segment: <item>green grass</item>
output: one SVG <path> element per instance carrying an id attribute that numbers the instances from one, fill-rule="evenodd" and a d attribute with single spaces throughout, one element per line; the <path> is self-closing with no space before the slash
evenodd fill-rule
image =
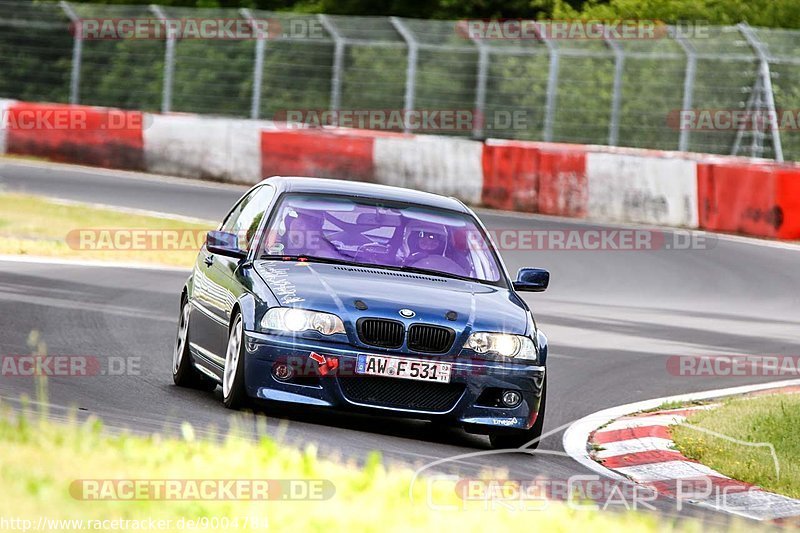
<path id="1" fill-rule="evenodd" d="M 672 429 L 673 437 L 679 450 L 688 457 L 699 461 L 732 478 L 755 484 L 767 490 L 800 499 L 800 439 L 797 434 L 800 423 L 800 395 L 784 394 L 727 400 L 721 407 L 707 411 L 699 411 L 689 417 L 687 426 L 678 426 Z M 733 439 L 750 443 L 768 443 L 773 446 L 777 455 L 780 472 L 776 473 L 775 463 L 769 448 L 745 446 L 698 430 L 693 428 L 709 430 Z"/>
<path id="2" fill-rule="evenodd" d="M 79 204 L 63 204 L 36 196 L 2 193 L 0 197 L 0 254 L 11 255 L 27 255 L 122 262 L 148 263 L 172 266 L 192 266 L 203 240 L 204 232 L 210 229 L 207 225 L 160 217 L 126 213 Z M 185 241 L 167 245 L 169 249 L 156 249 L 148 244 L 131 246 L 124 242 L 119 246 L 108 240 L 103 240 L 110 232 L 98 233 L 94 230 L 157 230 L 159 235 L 177 235 Z M 80 240 L 82 231 L 91 238 L 82 245 Z"/>
<path id="3" fill-rule="evenodd" d="M 437 482 L 430 494 L 423 479 L 409 498 L 409 488 L 413 473 L 408 468 L 384 468 L 378 454 L 372 455 L 364 466 L 319 459 L 312 445 L 300 451 L 265 437 L 256 442 L 234 436 L 218 439 L 196 437 L 192 428 L 184 424 L 181 437 L 109 435 L 98 421 L 53 423 L 34 413 L 21 416 L 3 412 L 0 418 L 0 481 L 4 489 L 0 504 L 0 516 L 37 520 L 41 515 L 54 519 L 108 520 L 159 519 L 173 521 L 165 531 L 178 530 L 178 520 L 194 519 L 238 520 L 238 528 L 228 527 L 228 531 L 256 530 L 255 522 L 280 531 L 407 531 L 411 528 L 434 531 L 550 531 L 643 531 L 701 530 L 694 522 L 673 523 L 670 518 L 660 521 L 655 516 L 631 513 L 602 513 L 571 509 L 560 503 L 547 504 L 547 509 L 527 512 L 504 509 L 502 505 L 488 511 L 482 501 L 466 504 L 456 496 L 453 483 Z M 87 501 L 73 498 L 69 488 L 75 480 L 120 479 L 187 479 L 327 479 L 335 485 L 335 495 L 327 501 Z M 439 508 L 428 506 L 429 497 Z"/>

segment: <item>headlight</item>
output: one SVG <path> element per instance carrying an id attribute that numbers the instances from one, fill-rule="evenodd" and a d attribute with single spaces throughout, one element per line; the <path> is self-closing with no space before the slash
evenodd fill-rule
<path id="1" fill-rule="evenodd" d="M 524 336 L 499 333 L 480 332 L 471 334 L 464 346 L 466 348 L 473 350 L 478 354 L 493 353 L 505 357 L 518 359 L 531 360 L 535 361 L 537 358 L 536 348 L 534 342 L 529 338 Z"/>
<path id="2" fill-rule="evenodd" d="M 261 328 L 289 332 L 297 332 L 309 330 L 314 330 L 324 335 L 331 335 L 337 333 L 345 333 L 343 322 L 338 316 L 332 314 L 295 308 L 276 307 L 268 310 L 261 321 Z"/>

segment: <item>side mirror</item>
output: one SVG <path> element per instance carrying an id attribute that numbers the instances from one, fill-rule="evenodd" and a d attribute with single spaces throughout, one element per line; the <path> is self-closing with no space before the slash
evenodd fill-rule
<path id="1" fill-rule="evenodd" d="M 239 259 L 243 259 L 247 256 L 247 252 L 239 248 L 238 237 L 236 234 L 219 231 L 210 231 L 207 235 L 206 246 L 209 252 L 214 254 Z"/>
<path id="2" fill-rule="evenodd" d="M 546 270 L 537 268 L 523 268 L 518 271 L 517 280 L 513 284 L 514 291 L 538 292 L 542 292 L 546 290 L 549 284 L 550 273 Z"/>

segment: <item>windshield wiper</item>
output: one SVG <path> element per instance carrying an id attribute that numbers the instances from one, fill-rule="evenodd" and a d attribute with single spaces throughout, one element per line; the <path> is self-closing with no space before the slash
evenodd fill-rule
<path id="1" fill-rule="evenodd" d="M 481 283 L 481 280 L 465 276 L 462 276 L 446 272 L 419 268 L 407 266 L 401 266 L 397 267 L 390 267 L 388 268 L 396 269 L 401 271 L 415 273 L 424 275 L 445 277 L 464 281 Z"/>
<path id="2" fill-rule="evenodd" d="M 298 255 L 269 254 L 258 257 L 262 260 L 271 260 L 290 261 L 309 262 L 344 265 L 365 268 L 374 268 L 400 271 L 424 275 L 444 277 L 463 281 L 479 283 L 487 283 L 482 280 L 465 276 L 458 275 L 440 271 L 418 268 L 407 266 L 398 266 L 356 262 L 351 260 L 320 257 L 302 254 Z"/>

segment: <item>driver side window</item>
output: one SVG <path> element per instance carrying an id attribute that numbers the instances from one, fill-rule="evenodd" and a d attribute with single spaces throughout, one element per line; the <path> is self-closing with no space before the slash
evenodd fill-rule
<path id="1" fill-rule="evenodd" d="M 248 252 L 253 242 L 254 237 L 260 223 L 275 193 L 274 187 L 268 185 L 264 185 L 253 190 L 235 206 L 221 226 L 220 231 L 236 234 L 239 240 L 239 248 Z"/>

